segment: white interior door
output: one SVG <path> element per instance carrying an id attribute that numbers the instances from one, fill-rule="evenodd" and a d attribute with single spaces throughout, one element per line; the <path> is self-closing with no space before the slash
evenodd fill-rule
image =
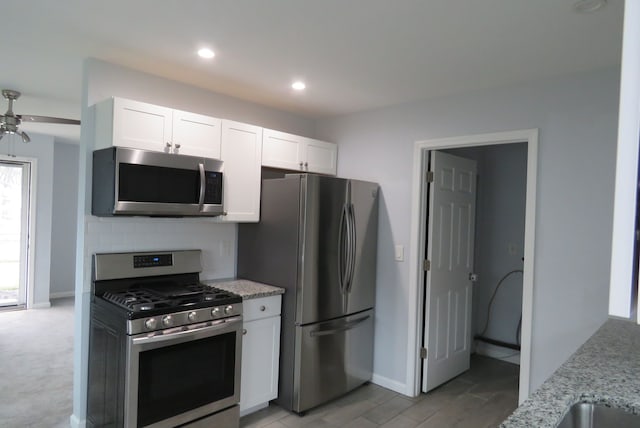
<path id="1" fill-rule="evenodd" d="M 430 170 L 434 176 L 429 188 L 429 205 L 427 259 L 430 265 L 426 273 L 426 291 L 424 337 L 424 345 L 427 350 L 423 365 L 422 391 L 427 392 L 470 368 L 470 355 L 472 296 L 472 282 L 468 279 L 473 267 L 477 167 L 475 161 L 436 151 L 431 151 Z"/>

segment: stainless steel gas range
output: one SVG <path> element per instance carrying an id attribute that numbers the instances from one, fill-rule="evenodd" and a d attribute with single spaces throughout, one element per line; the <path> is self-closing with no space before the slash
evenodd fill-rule
<path id="1" fill-rule="evenodd" d="M 226 291 L 211 288 L 200 283 L 201 254 L 199 250 L 96 254 L 93 260 L 93 272 L 89 356 L 87 425 L 95 427 L 202 427 L 221 426 L 230 428 L 239 426 L 240 369 L 242 332 L 242 298 Z"/>

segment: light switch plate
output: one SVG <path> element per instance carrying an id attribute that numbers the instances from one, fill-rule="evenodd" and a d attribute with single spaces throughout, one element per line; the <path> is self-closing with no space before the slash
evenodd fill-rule
<path id="1" fill-rule="evenodd" d="M 404 249 L 403 245 L 398 245 L 395 245 L 395 260 L 398 261 L 404 261 Z"/>

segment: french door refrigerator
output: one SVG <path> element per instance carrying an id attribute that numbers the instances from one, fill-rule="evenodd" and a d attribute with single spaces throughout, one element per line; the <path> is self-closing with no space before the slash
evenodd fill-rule
<path id="1" fill-rule="evenodd" d="M 238 277 L 286 288 L 283 298 L 278 404 L 286 409 L 300 413 L 340 396 L 371 379 L 373 362 L 373 316 L 375 297 L 378 214 L 378 185 L 374 183 L 308 174 L 291 174 L 284 178 L 264 180 L 262 186 L 261 218 L 259 223 L 238 225 Z"/>

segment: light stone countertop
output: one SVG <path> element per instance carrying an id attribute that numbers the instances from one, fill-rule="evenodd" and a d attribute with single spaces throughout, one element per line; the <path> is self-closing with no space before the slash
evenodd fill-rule
<path id="1" fill-rule="evenodd" d="M 285 289 L 265 284 L 243 279 L 218 279 L 216 280 L 209 280 L 201 281 L 205 284 L 227 291 L 234 293 L 241 296 L 245 300 L 282 294 L 285 292 Z"/>
<path id="2" fill-rule="evenodd" d="M 507 419 L 499 426 L 503 428 L 551 428 L 556 426 L 574 403 L 583 402 L 602 404 L 623 409 L 635 414 L 640 414 L 640 326 L 630 321 L 610 319 L 589 339 Z"/>

